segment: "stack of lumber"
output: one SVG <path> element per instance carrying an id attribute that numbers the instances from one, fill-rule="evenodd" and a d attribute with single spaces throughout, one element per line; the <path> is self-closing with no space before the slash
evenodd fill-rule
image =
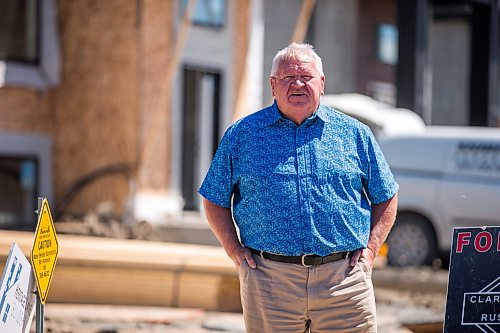
<path id="1" fill-rule="evenodd" d="M 232 262 L 225 254 L 222 248 L 212 246 L 170 243 L 63 235 L 58 235 L 58 257 L 47 301 L 49 303 L 72 303 L 161 306 L 191 308 L 219 311 L 241 311 L 237 272 Z M 0 230 L 0 266 L 3 270 L 11 244 L 15 241 L 29 260 L 34 238 L 33 233 Z"/>

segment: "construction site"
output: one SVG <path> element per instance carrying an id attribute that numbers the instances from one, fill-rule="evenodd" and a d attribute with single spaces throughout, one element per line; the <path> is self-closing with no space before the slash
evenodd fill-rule
<path id="1" fill-rule="evenodd" d="M 190 234 L 190 240 L 173 228 L 151 228 L 140 236 L 146 240 L 59 234 L 59 253 L 46 307 L 46 332 L 58 333 L 79 332 L 215 332 L 219 331 L 232 333 L 245 332 L 241 308 L 238 275 L 233 263 L 226 255 L 208 229 L 200 229 Z M 387 267 L 386 258 L 378 257 L 373 277 L 377 301 L 379 331 L 389 333 L 442 332 L 448 274 L 446 270 L 429 267 L 411 267 L 405 268 Z M 34 237 L 26 232 L 5 231 L 0 234 L 1 254 L 7 254 L 12 240 L 16 241 L 24 253 L 30 253 Z M 173 233 L 177 233 L 177 240 L 185 240 L 186 244 L 158 241 L 163 237 L 168 238 Z M 1 259 L 4 263 L 7 255 L 1 255 Z M 195 240 L 197 244 L 187 243 Z"/>

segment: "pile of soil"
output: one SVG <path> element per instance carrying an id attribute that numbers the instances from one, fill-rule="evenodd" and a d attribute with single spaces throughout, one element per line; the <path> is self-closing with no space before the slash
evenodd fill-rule
<path id="1" fill-rule="evenodd" d="M 102 205 L 95 210 L 80 216 L 72 215 L 64 215 L 60 220 L 55 222 L 55 226 L 58 233 L 63 234 L 114 238 L 147 240 L 154 241 L 167 241 L 162 239 L 161 233 L 156 232 L 159 226 L 147 222 L 128 219 L 117 213 L 113 210 L 111 206 Z"/>

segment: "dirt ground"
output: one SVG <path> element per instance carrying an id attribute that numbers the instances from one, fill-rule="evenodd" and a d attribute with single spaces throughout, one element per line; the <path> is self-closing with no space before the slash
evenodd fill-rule
<path id="1" fill-rule="evenodd" d="M 55 225 L 57 233 L 79 235 L 114 238 L 147 240 L 156 241 L 163 241 L 160 234 L 156 232 L 157 226 L 144 221 L 132 221 L 124 222 L 122 216 L 114 212 L 112 206 L 105 205 L 101 205 L 94 211 L 89 212 L 85 215 L 81 216 L 65 215 L 60 218 Z"/>

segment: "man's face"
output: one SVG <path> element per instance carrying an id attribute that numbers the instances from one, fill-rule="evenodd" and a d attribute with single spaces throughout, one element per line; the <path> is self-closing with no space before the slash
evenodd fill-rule
<path id="1" fill-rule="evenodd" d="M 294 59 L 288 60 L 281 60 L 276 74 L 270 78 L 272 93 L 277 102 L 279 109 L 286 117 L 299 124 L 312 115 L 319 105 L 320 97 L 324 92 L 325 77 L 320 75 L 317 70 L 314 60 L 310 57 L 303 57 L 299 60 Z"/>

